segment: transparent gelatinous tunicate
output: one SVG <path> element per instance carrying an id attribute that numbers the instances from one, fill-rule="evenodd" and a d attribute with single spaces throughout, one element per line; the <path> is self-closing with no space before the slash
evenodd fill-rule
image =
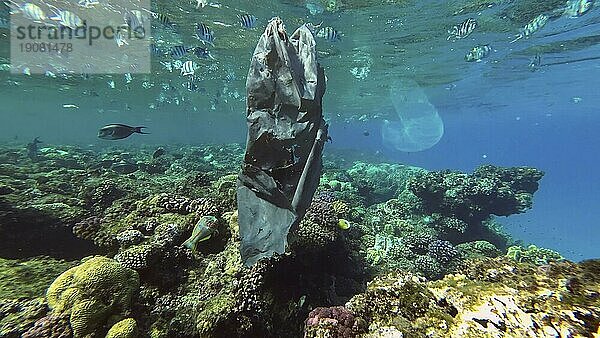
<path id="1" fill-rule="evenodd" d="M 416 152 L 428 149 L 438 143 L 442 136 L 444 131 L 444 126 L 436 108 L 430 103 L 425 93 L 415 81 L 408 79 L 404 79 L 394 83 L 391 87 L 390 94 L 391 99 L 399 119 L 396 121 L 384 121 L 382 128 L 382 136 L 384 144 L 400 151 L 409 152 Z"/>

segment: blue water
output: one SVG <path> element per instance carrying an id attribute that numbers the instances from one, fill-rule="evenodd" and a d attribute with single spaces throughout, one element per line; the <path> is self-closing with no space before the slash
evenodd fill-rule
<path id="1" fill-rule="evenodd" d="M 600 150 L 600 115 L 600 60 L 600 12 L 598 4 L 588 13 L 579 18 L 555 17 L 541 30 L 530 37 L 510 44 L 519 27 L 501 14 L 505 7 L 496 5 L 472 12 L 452 15 L 458 3 L 443 1 L 428 1 L 409 5 L 365 3 L 365 8 L 344 8 L 336 12 L 310 13 L 303 3 L 291 1 L 258 1 L 228 4 L 222 8 L 194 12 L 186 0 L 161 8 L 183 27 L 193 27 L 196 22 L 216 20 L 235 21 L 237 13 L 248 12 L 261 17 L 260 26 L 276 15 L 283 16 L 292 31 L 299 23 L 323 21 L 344 33 L 342 41 L 334 44 L 319 40 L 317 45 L 328 79 L 324 110 L 333 140 L 325 150 L 338 148 L 379 154 L 383 160 L 424 167 L 431 170 L 450 169 L 470 172 L 479 165 L 532 166 L 546 171 L 532 209 L 523 214 L 499 219 L 516 238 L 557 250 L 572 260 L 600 257 L 600 182 L 597 178 Z M 177 72 L 168 74 L 155 60 L 152 75 L 147 76 L 156 84 L 151 90 L 140 89 L 143 76 L 135 76 L 130 86 L 125 86 L 122 74 L 93 76 L 88 81 L 74 75 L 67 80 L 0 74 L 3 101 L 0 107 L 0 142 L 28 142 L 38 135 L 46 144 L 111 145 L 108 141 L 97 139 L 98 126 L 116 122 L 134 125 L 145 125 L 152 134 L 124 140 L 119 144 L 187 144 L 244 142 L 246 133 L 244 96 L 245 78 L 251 54 L 262 28 L 250 30 L 212 25 L 217 35 L 214 51 L 217 60 L 204 63 L 201 86 L 206 86 L 206 93 L 190 93 L 181 88 L 184 81 Z M 402 153 L 385 146 L 380 134 L 382 121 L 395 116 L 389 95 L 389 83 L 400 77 L 406 77 L 419 83 L 443 119 L 445 131 L 439 143 L 430 149 L 416 153 Z M 475 17 L 483 23 L 469 38 L 456 41 L 446 41 L 446 29 L 470 16 Z M 162 83 L 179 89 L 166 94 L 185 99 L 182 105 L 165 105 L 153 110 L 148 107 L 156 102 Z M 476 44 L 490 43 L 495 51 L 480 63 L 464 62 L 464 54 Z M 7 63 L 8 37 L 3 29 L 0 41 L 2 61 Z M 542 65 L 532 72 L 527 65 L 536 51 L 542 54 Z M 212 110 L 215 91 L 220 93 L 220 103 Z M 192 40 L 187 33 L 177 38 L 187 43 Z M 226 96 L 231 92 L 239 92 L 241 100 Z M 65 109 L 62 104 L 76 104 L 79 109 Z M 116 82 L 116 89 L 107 88 L 108 80 Z M 368 69 L 363 78 L 352 75 Z M 85 96 L 91 90 L 97 92 L 97 96 Z M 365 122 L 358 122 L 360 115 L 367 117 Z M 181 15 L 183 10 L 193 11 L 189 15 Z M 233 70 L 236 76 L 232 79 L 228 76 Z"/>
<path id="2" fill-rule="evenodd" d="M 524 214 L 498 218 L 515 238 L 538 245 L 555 249 L 571 260 L 600 257 L 600 195 L 600 182 L 597 169 L 600 164 L 600 117 L 597 112 L 600 105 L 600 91 L 596 85 L 600 76 L 600 67 L 597 61 L 547 67 L 514 86 L 494 86 L 492 81 L 488 92 L 481 96 L 479 106 L 447 104 L 452 96 L 467 96 L 478 91 L 483 80 L 471 83 L 464 81 L 452 89 L 440 88 L 430 90 L 430 95 L 443 98 L 434 102 L 445 124 L 445 133 L 440 142 L 430 150 L 414 153 L 401 153 L 385 147 L 379 133 L 381 123 L 365 123 L 361 125 L 332 125 L 333 147 L 347 147 L 349 142 L 373 152 L 383 149 L 382 155 L 388 159 L 433 170 L 451 169 L 469 172 L 483 163 L 504 166 L 533 166 L 546 172 L 534 197 L 533 208 Z M 369 136 L 363 136 L 363 131 L 369 131 Z"/>

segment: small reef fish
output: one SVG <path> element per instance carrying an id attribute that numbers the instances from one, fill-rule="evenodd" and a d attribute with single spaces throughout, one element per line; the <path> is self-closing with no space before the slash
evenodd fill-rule
<path id="1" fill-rule="evenodd" d="M 522 38 L 527 37 L 528 37 L 536 32 L 542 28 L 547 22 L 549 18 L 548 16 L 544 14 L 540 14 L 531 21 L 524 27 L 521 29 L 519 34 L 509 43 L 513 43 Z"/>
<path id="2" fill-rule="evenodd" d="M 120 161 L 112 164 L 110 168 L 112 170 L 120 174 L 130 174 L 139 170 L 139 166 L 137 164 L 125 161 L 126 160 L 122 160 Z"/>
<path id="3" fill-rule="evenodd" d="M 182 66 L 181 67 L 181 75 L 184 76 L 194 75 L 196 67 L 196 65 L 193 61 L 189 61 L 189 60 L 185 62 L 184 62 Z"/>
<path id="4" fill-rule="evenodd" d="M 36 5 L 31 3 L 27 3 L 19 4 L 13 1 L 9 0 L 11 9 L 18 11 L 22 13 L 24 17 L 37 23 L 42 23 L 48 19 L 45 13 L 40 7 Z"/>
<path id="5" fill-rule="evenodd" d="M 338 227 L 343 230 L 347 230 L 351 227 L 351 223 L 348 221 L 344 219 L 339 219 L 338 222 Z"/>
<path id="6" fill-rule="evenodd" d="M 100 3 L 98 0 L 79 0 L 78 3 L 79 6 L 86 8 L 92 8 Z"/>
<path id="7" fill-rule="evenodd" d="M 173 27 L 173 24 L 168 16 L 164 14 L 160 13 L 152 13 L 152 17 L 164 26 L 169 27 Z"/>
<path id="8" fill-rule="evenodd" d="M 332 42 L 336 42 L 341 40 L 342 34 L 340 33 L 332 27 L 327 26 L 323 28 L 318 31 L 317 36 L 318 37 L 323 38 L 327 41 Z"/>
<path id="9" fill-rule="evenodd" d="M 564 15 L 572 18 L 581 16 L 588 12 L 593 6 L 593 0 L 571 0 L 567 2 L 567 5 L 564 11 Z"/>
<path id="10" fill-rule="evenodd" d="M 215 39 L 214 34 L 206 24 L 202 23 L 196 25 L 196 37 L 204 43 L 208 43 L 212 45 L 213 45 Z"/>
<path id="11" fill-rule="evenodd" d="M 191 92 L 196 92 L 201 91 L 200 87 L 198 86 L 199 80 L 196 76 L 192 75 L 193 76 L 189 76 L 188 81 L 187 81 L 181 85 L 186 89 Z"/>
<path id="12" fill-rule="evenodd" d="M 464 21 L 458 25 L 453 26 L 452 29 L 448 30 L 448 34 L 450 34 L 446 40 L 455 39 L 463 39 L 467 37 L 474 31 L 478 24 L 476 20 L 472 18 L 469 18 Z"/>
<path id="13" fill-rule="evenodd" d="M 536 55 L 531 59 L 529 64 L 528 65 L 529 68 L 532 72 L 538 69 L 541 65 L 541 55 L 540 53 L 536 53 Z"/>
<path id="14" fill-rule="evenodd" d="M 210 239 L 216 231 L 215 227 L 217 223 L 217 219 L 213 216 L 203 216 L 197 223 L 193 229 L 191 237 L 184 242 L 183 246 L 189 249 L 194 253 L 196 252 L 198 243 Z"/>
<path id="15" fill-rule="evenodd" d="M 184 56 L 190 51 L 193 49 L 191 48 L 186 48 L 186 47 L 182 45 L 179 45 L 172 47 L 170 55 L 175 58 L 178 59 Z"/>
<path id="16" fill-rule="evenodd" d="M 123 34 L 121 31 L 117 31 L 114 35 L 114 39 L 118 47 L 121 47 L 125 45 L 129 45 L 129 44 L 125 38 L 124 39 Z"/>
<path id="17" fill-rule="evenodd" d="M 156 159 L 166 154 L 166 152 L 164 148 L 163 147 L 159 147 L 153 152 L 152 157 L 154 159 Z"/>
<path id="18" fill-rule="evenodd" d="M 62 26 L 67 27 L 72 29 L 76 29 L 80 27 L 85 27 L 86 23 L 81 18 L 71 11 L 59 9 L 53 6 L 54 15 L 48 19 L 56 21 Z"/>
<path id="19" fill-rule="evenodd" d="M 256 16 L 249 14 L 244 14 L 239 17 L 240 23 L 243 28 L 250 29 L 254 28 L 256 26 L 258 18 Z"/>
<path id="20" fill-rule="evenodd" d="M 0 29 L 9 29 L 10 27 L 9 20 L 4 18 L 0 18 Z"/>
<path id="21" fill-rule="evenodd" d="M 32 141 L 33 142 L 28 143 L 26 147 L 27 151 L 27 155 L 31 160 L 35 160 L 37 159 L 38 151 L 38 144 L 42 143 L 43 142 L 39 140 L 39 137 L 35 137 Z"/>
<path id="22" fill-rule="evenodd" d="M 488 56 L 492 51 L 493 50 L 491 46 L 489 45 L 478 45 L 471 49 L 465 56 L 465 61 L 470 62 L 479 62 L 484 58 Z"/>
<path id="23" fill-rule="evenodd" d="M 138 10 L 129 10 L 124 13 L 123 17 L 126 24 L 132 31 L 139 31 L 141 28 L 143 31 L 143 22 L 144 22 L 142 13 Z"/>
<path id="24" fill-rule="evenodd" d="M 196 0 L 196 9 L 198 9 L 206 7 L 208 5 L 208 1 L 206 0 Z"/>
<path id="25" fill-rule="evenodd" d="M 206 48 L 198 47 L 194 47 L 196 48 L 193 48 L 194 55 L 199 58 L 207 58 L 214 59 L 214 58 Z"/>
<path id="26" fill-rule="evenodd" d="M 110 140 L 114 140 L 123 139 L 128 137 L 134 133 L 144 134 L 148 134 L 150 133 L 143 132 L 142 129 L 147 127 L 140 126 L 138 127 L 132 127 L 127 125 L 121 124 L 110 124 L 101 128 L 98 132 L 98 137 L 102 139 Z"/>
<path id="27" fill-rule="evenodd" d="M 151 56 L 159 56 L 163 55 L 163 53 L 161 49 L 153 43 L 151 43 L 148 48 L 149 48 L 149 53 L 150 51 Z"/>

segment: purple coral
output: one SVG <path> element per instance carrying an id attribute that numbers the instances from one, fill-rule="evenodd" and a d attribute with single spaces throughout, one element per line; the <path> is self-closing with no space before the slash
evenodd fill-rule
<path id="1" fill-rule="evenodd" d="M 362 319 L 358 318 L 349 310 L 343 306 L 336 306 L 334 307 L 318 307 L 311 311 L 305 323 L 305 337 L 324 337 L 328 336 L 333 337 L 354 337 L 365 331 L 365 323 Z"/>

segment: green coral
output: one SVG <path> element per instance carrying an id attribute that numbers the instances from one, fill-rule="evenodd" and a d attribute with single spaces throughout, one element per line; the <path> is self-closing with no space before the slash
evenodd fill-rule
<path id="1" fill-rule="evenodd" d="M 475 241 L 458 244 L 457 248 L 462 255 L 467 259 L 488 257 L 493 258 L 501 255 L 500 250 L 490 242 L 481 240 L 482 241 Z"/>
<path id="2" fill-rule="evenodd" d="M 200 306 L 201 309 L 196 321 L 198 331 L 203 334 L 214 332 L 214 328 L 218 326 L 222 321 L 227 320 L 235 304 L 235 300 L 233 296 L 227 293 L 222 293 L 204 302 Z"/>
<path id="3" fill-rule="evenodd" d="M 97 256 L 87 260 L 80 265 L 72 268 L 60 275 L 49 287 L 47 293 L 48 306 L 55 312 L 70 314 L 70 321 L 75 337 L 93 333 L 107 322 L 110 316 L 121 316 L 127 312 L 133 295 L 139 287 L 139 276 L 135 271 L 122 266 L 117 262 L 109 258 L 101 256 Z"/>
<path id="4" fill-rule="evenodd" d="M 114 324 L 108 332 L 105 338 L 131 338 L 136 337 L 138 332 L 136 320 L 132 318 L 126 318 Z"/>
<path id="5" fill-rule="evenodd" d="M 527 247 L 526 249 L 520 246 L 513 246 L 509 247 L 506 256 L 520 263 L 529 263 L 537 265 L 545 265 L 552 261 L 561 261 L 565 259 L 557 252 L 553 250 L 545 248 L 538 247 L 532 244 Z"/>

